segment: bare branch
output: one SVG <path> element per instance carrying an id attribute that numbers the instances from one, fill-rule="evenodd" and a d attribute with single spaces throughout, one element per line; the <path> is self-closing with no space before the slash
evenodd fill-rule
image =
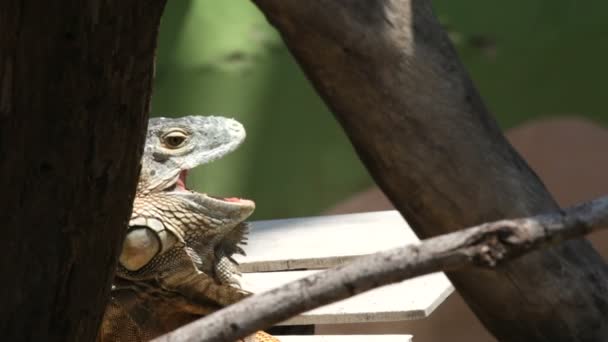
<path id="1" fill-rule="evenodd" d="M 466 267 L 478 267 L 493 268 L 524 254 L 569 239 L 580 237 L 590 232 L 608 227 L 608 196 L 558 212 L 521 219 L 497 221 L 425 240 L 417 245 L 410 245 L 362 257 L 344 266 L 333 268 L 251 297 L 154 340 L 158 342 L 178 341 L 183 342 L 232 341 L 285 320 L 303 312 L 385 285 L 433 272 L 453 270 Z"/>

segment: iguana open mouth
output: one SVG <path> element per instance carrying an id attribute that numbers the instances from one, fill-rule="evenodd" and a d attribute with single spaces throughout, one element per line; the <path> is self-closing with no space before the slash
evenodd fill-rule
<path id="1" fill-rule="evenodd" d="M 214 200 L 226 202 L 230 202 L 238 204 L 251 205 L 253 202 L 250 200 L 237 197 L 226 197 L 216 196 L 207 194 L 203 194 L 206 196 Z M 178 178 L 175 184 L 174 190 L 183 191 L 191 191 L 187 187 L 186 178 L 187 180 L 188 170 L 182 170 L 180 173 Z"/>
<path id="2" fill-rule="evenodd" d="M 188 190 L 186 187 L 186 180 L 188 172 L 188 170 L 182 170 L 180 173 L 178 178 L 176 182 L 176 189 L 183 191 L 187 191 Z"/>

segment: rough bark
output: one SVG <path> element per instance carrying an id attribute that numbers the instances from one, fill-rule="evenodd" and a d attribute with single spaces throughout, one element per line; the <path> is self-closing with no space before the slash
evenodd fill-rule
<path id="1" fill-rule="evenodd" d="M 148 1 L 85 1 L 8 0 L 0 2 L 0 161 L 0 218 L 3 244 L 1 265 L 0 334 L 5 341 L 94 341 L 106 302 L 111 278 L 130 212 L 136 184 L 148 113 L 157 33 L 164 0 Z"/>
<path id="2" fill-rule="evenodd" d="M 492 268 L 539 248 L 568 239 L 579 237 L 596 230 L 608 228 L 608 196 L 574 207 L 567 210 L 524 219 L 506 220 L 489 223 L 425 240 L 418 244 L 392 249 L 356 259 L 352 262 L 290 283 L 246 299 L 227 308 L 158 338 L 153 342 L 167 342 L 171 341 L 192 342 L 233 341 L 304 312 L 371 289 L 429 273 L 452 270 L 474 266 Z"/>
<path id="3" fill-rule="evenodd" d="M 557 209 L 557 205 L 536 175 L 506 141 L 495 121 L 488 112 L 447 37 L 434 15 L 429 0 L 343 1 L 253 0 L 280 32 L 292 53 L 345 130 L 362 160 L 376 181 L 421 238 L 426 238 L 494 220 L 528 216 Z M 591 341 L 608 340 L 608 268 L 586 240 L 568 241 L 554 248 L 534 253 L 494 270 L 472 269 L 448 273 L 451 281 L 486 327 L 501 341 Z"/>

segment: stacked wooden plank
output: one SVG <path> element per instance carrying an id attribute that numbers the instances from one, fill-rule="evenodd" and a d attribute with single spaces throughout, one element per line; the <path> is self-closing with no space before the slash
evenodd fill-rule
<path id="1" fill-rule="evenodd" d="M 383 211 L 368 213 L 252 222 L 248 246 L 245 248 L 247 256 L 238 258 L 243 272 L 243 287 L 253 292 L 260 292 L 325 269 L 342 264 L 360 256 L 371 254 L 382 250 L 419 242 L 417 237 L 397 211 Z M 291 325 L 343 323 L 352 323 L 422 319 L 426 317 L 454 290 L 444 273 L 436 273 L 376 289 L 345 300 L 310 311 L 281 323 Z M 410 335 L 380 335 L 368 340 L 381 341 L 409 341 Z M 334 337 L 324 336 L 313 341 L 342 342 L 341 336 Z M 298 337 L 292 336 L 284 341 L 308 341 L 309 337 L 302 336 Z"/>

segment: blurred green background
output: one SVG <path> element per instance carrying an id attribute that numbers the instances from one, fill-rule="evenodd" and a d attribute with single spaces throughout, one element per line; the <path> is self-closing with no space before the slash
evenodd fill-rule
<path id="1" fill-rule="evenodd" d="M 250 1 L 181 0 L 168 2 L 161 28 L 152 111 L 152 116 L 179 116 L 193 114 L 213 114 L 234 117 L 245 125 L 248 132 L 247 141 L 239 150 L 219 161 L 195 170 L 189 179 L 189 186 L 194 189 L 219 195 L 253 198 L 258 206 L 253 219 L 266 219 L 315 215 L 347 196 L 369 186 L 372 182 L 334 118 L 316 94 L 283 45 L 278 35 Z M 436 10 L 488 105 L 505 129 L 532 118 L 557 115 L 582 115 L 604 124 L 608 122 L 608 113 L 604 108 L 608 54 L 608 23 L 604 20 L 608 2 L 565 0 L 515 0 L 507 2 L 472 0 L 435 0 Z"/>

